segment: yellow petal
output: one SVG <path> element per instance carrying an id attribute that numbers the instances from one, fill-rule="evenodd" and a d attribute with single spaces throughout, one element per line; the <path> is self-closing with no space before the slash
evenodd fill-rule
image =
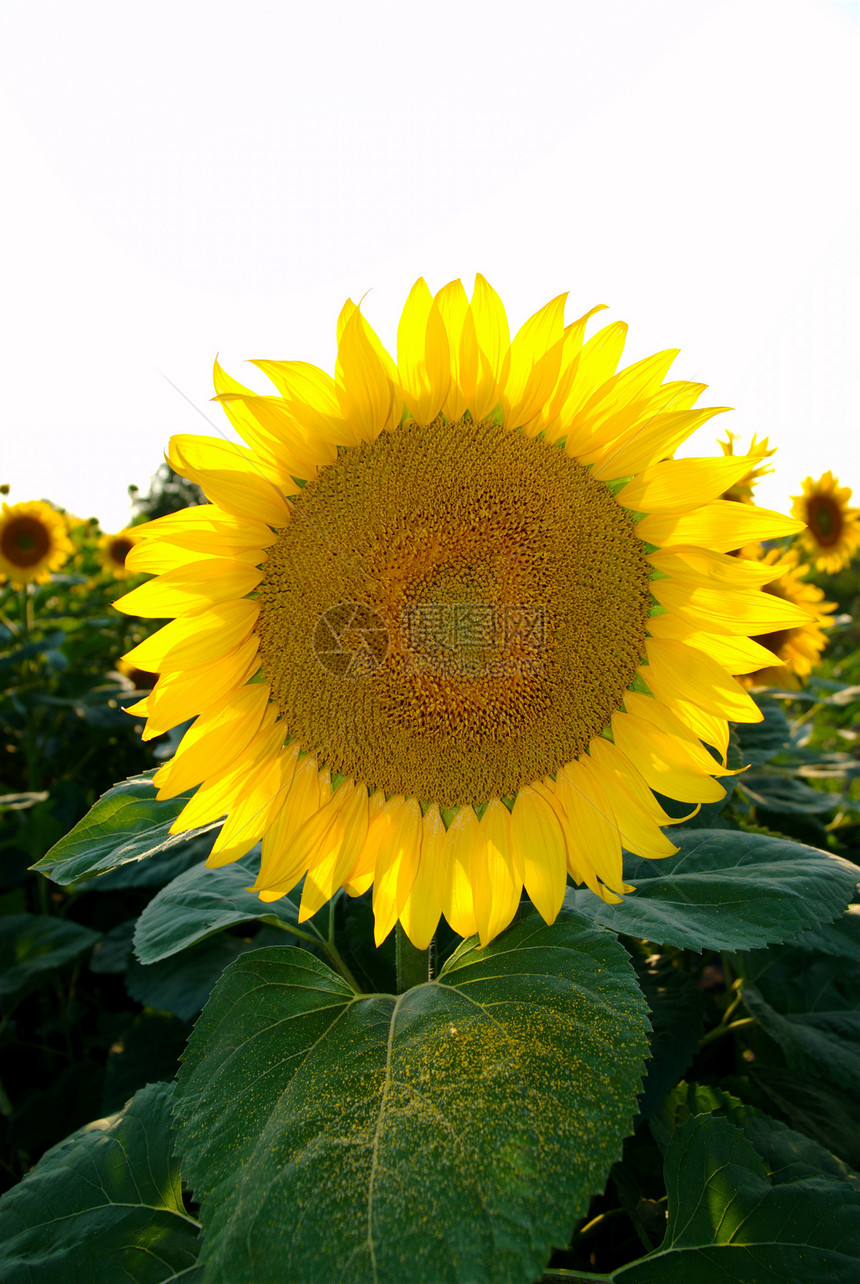
<path id="1" fill-rule="evenodd" d="M 691 762 L 683 742 L 656 727 L 644 718 L 620 710 L 613 714 L 611 723 L 615 744 L 637 769 L 651 788 L 666 796 L 683 802 L 700 803 L 715 802 L 725 797 L 725 789 Z M 719 765 L 712 760 L 715 769 Z"/>
<path id="2" fill-rule="evenodd" d="M 462 348 L 461 343 L 465 321 L 469 313 L 469 303 L 461 280 L 456 280 L 447 284 L 435 297 L 434 301 L 443 322 L 448 339 L 451 368 L 451 378 L 447 395 L 441 411 L 450 422 L 459 419 L 468 407 L 463 390 L 463 375 L 461 371 Z M 475 341 L 475 355 L 477 351 L 477 341 Z"/>
<path id="3" fill-rule="evenodd" d="M 474 320 L 478 346 L 485 356 L 496 380 L 500 378 L 503 362 L 510 346 L 510 336 L 508 323 L 504 307 L 500 297 L 479 272 L 476 278 L 471 304 L 471 308 Z"/>
<path id="4" fill-rule="evenodd" d="M 649 417 L 647 422 L 637 425 L 612 444 L 608 451 L 604 449 L 594 463 L 594 475 L 603 480 L 626 476 L 640 471 L 672 454 L 696 429 L 716 415 L 727 411 L 728 407 L 709 407 L 684 411 L 669 411 Z M 587 453 L 583 458 L 584 462 L 592 462 Z"/>
<path id="5" fill-rule="evenodd" d="M 421 278 L 415 283 L 403 309 L 397 333 L 398 373 L 406 403 L 411 414 L 419 423 L 430 423 L 439 412 L 448 394 L 451 376 L 448 340 L 441 316 L 425 281 Z"/>
<path id="6" fill-rule="evenodd" d="M 391 818 L 398 796 L 386 801 L 383 791 L 377 790 L 369 799 L 367 833 L 353 867 L 345 878 L 344 887 L 350 896 L 359 896 L 369 889 L 372 883 L 378 855 L 383 845 L 389 838 L 391 830 Z"/>
<path id="7" fill-rule="evenodd" d="M 568 395 L 559 411 L 562 427 L 560 436 L 567 436 L 566 450 L 569 455 L 577 454 L 580 447 L 588 441 L 589 433 L 586 424 L 580 430 L 572 427 L 583 408 L 591 398 L 596 389 L 604 385 L 615 372 L 623 350 L 628 328 L 624 322 L 615 322 L 597 332 L 583 347 L 576 361 Z"/>
<path id="8" fill-rule="evenodd" d="M 588 763 L 594 777 L 600 784 L 604 798 L 608 801 L 623 848 L 648 859 L 661 859 L 678 850 L 662 831 L 654 814 L 641 800 L 638 789 L 631 788 L 631 777 L 635 775 L 655 807 L 659 806 L 639 774 L 620 754 L 612 743 L 601 736 L 592 745 Z"/>
<path id="9" fill-rule="evenodd" d="M 152 672 L 171 672 L 204 665 L 228 655 L 247 640 L 253 629 L 259 614 L 259 602 L 242 599 L 220 604 L 208 610 L 178 619 L 168 624 L 127 653 L 123 659 L 138 668 Z"/>
<path id="10" fill-rule="evenodd" d="M 616 744 L 602 736 L 593 739 L 589 747 L 589 755 L 597 770 L 614 786 L 609 789 L 611 795 L 617 790 L 627 799 L 631 798 L 637 807 L 658 826 L 678 824 L 691 818 L 694 813 L 681 819 L 672 818 L 658 802 L 642 775 L 633 764 L 621 751 Z"/>
<path id="11" fill-rule="evenodd" d="M 481 945 L 486 945 L 510 923 L 518 907 L 523 880 L 517 874 L 511 848 L 510 812 L 498 798 L 488 804 L 480 821 L 471 869 L 474 912 Z"/>
<path id="12" fill-rule="evenodd" d="M 541 411 L 555 388 L 560 368 L 563 349 L 565 293 L 553 299 L 526 321 L 514 337 L 503 363 L 500 381 L 503 412 L 506 425 L 510 427 L 526 426 Z"/>
<path id="13" fill-rule="evenodd" d="M 358 434 L 361 440 L 372 441 L 383 431 L 396 427 L 400 422 L 401 403 L 380 354 L 375 348 L 369 336 L 369 328 L 357 308 L 346 323 L 340 336 L 337 359 L 338 395 L 344 419 Z"/>
<path id="14" fill-rule="evenodd" d="M 656 617 L 649 621 L 649 631 L 654 637 L 678 639 L 711 657 L 728 672 L 738 675 L 752 673 L 773 663 L 773 654 L 751 638 L 719 635 L 691 630 L 688 626 L 667 614 Z"/>
<path id="15" fill-rule="evenodd" d="M 300 488 L 294 482 L 294 477 L 313 478 L 320 468 L 336 460 L 337 449 L 329 434 L 314 431 L 314 417 L 295 412 L 292 405 L 280 398 L 251 395 L 222 394 L 214 399 L 221 405 L 237 432 L 252 447 L 254 460 L 279 489 L 287 493 L 297 493 Z"/>
<path id="16" fill-rule="evenodd" d="M 658 549 L 647 555 L 648 559 L 657 570 L 674 579 L 705 587 L 713 587 L 715 583 L 731 585 L 732 592 L 739 588 L 761 587 L 779 577 L 782 572 L 779 567 L 701 548 L 679 547 L 671 550 Z"/>
<path id="17" fill-rule="evenodd" d="M 325 831 L 324 837 L 317 841 L 303 888 L 298 923 L 306 921 L 331 899 L 354 864 L 366 837 L 368 822 L 368 798 L 366 785 L 349 780 L 341 783 L 323 810 L 331 813 L 331 821 Z M 302 841 L 299 833 L 297 843 Z"/>
<path id="18" fill-rule="evenodd" d="M 277 723 L 255 739 L 258 752 L 255 756 L 244 754 L 221 772 L 209 777 L 198 789 L 171 826 L 170 833 L 181 833 L 215 821 L 226 816 L 247 787 L 249 778 L 253 776 L 258 762 L 270 759 L 275 754 L 281 753 L 284 736 L 283 724 Z M 299 746 L 295 743 L 283 749 L 283 769 L 294 774 Z"/>
<path id="19" fill-rule="evenodd" d="M 437 804 L 433 803 L 423 816 L 418 870 L 411 890 L 402 907 L 400 918 L 403 928 L 413 945 L 420 950 L 426 950 L 432 941 L 442 912 L 443 854 L 446 832 Z"/>
<path id="20" fill-rule="evenodd" d="M 751 505 L 722 500 L 718 500 L 686 513 L 666 512 L 648 515 L 637 524 L 638 537 L 657 546 L 698 545 L 719 552 L 728 552 L 754 542 L 794 534 L 803 528 L 803 524 L 779 513 Z"/>
<path id="21" fill-rule="evenodd" d="M 647 467 L 617 493 L 618 502 L 628 509 L 649 512 L 659 509 L 689 509 L 691 494 L 701 503 L 717 499 L 750 470 L 755 461 L 743 456 L 725 456 L 666 460 Z"/>
<path id="22" fill-rule="evenodd" d="M 800 606 L 756 589 L 748 589 L 721 587 L 693 587 L 690 582 L 662 579 L 651 582 L 651 592 L 658 603 L 696 629 L 705 629 L 715 633 L 756 635 L 797 626 L 808 622 L 810 613 Z"/>
<path id="23" fill-rule="evenodd" d="M 229 599 L 243 598 L 257 586 L 264 573 L 255 566 L 223 557 L 211 557 L 171 570 L 136 588 L 114 602 L 114 607 L 125 614 L 156 618 L 186 615 L 202 610 Z"/>
<path id="24" fill-rule="evenodd" d="M 553 923 L 562 903 L 566 883 L 567 849 L 562 828 L 553 809 L 534 787 L 526 786 L 518 792 L 511 816 L 511 844 L 513 857 L 531 901 L 547 923 Z"/>
<path id="25" fill-rule="evenodd" d="M 591 865 L 601 882 L 618 895 L 624 891 L 622 871 L 621 840 L 610 801 L 601 784 L 599 775 L 584 758 L 568 764 L 557 773 L 556 786 L 559 798 L 569 819 L 582 865 Z M 603 895 L 602 887 L 591 887 L 599 895 Z"/>
<path id="26" fill-rule="evenodd" d="M 373 882 L 374 939 L 378 947 L 391 931 L 412 888 L 418 871 L 422 829 L 420 806 L 414 798 L 399 801 L 398 807 L 392 809 L 390 839 L 380 849 L 377 859 Z"/>
<path id="27" fill-rule="evenodd" d="M 131 549 L 125 560 L 126 569 L 131 571 L 159 575 L 182 566 L 190 566 L 202 560 L 213 557 L 226 557 L 250 566 L 258 566 L 265 558 L 265 546 L 251 547 L 234 544 L 229 539 L 211 531 L 193 531 L 186 535 L 174 536 L 168 539 L 145 539 Z M 265 526 L 269 538 L 267 543 L 272 543 L 278 537 Z"/>
<path id="28" fill-rule="evenodd" d="M 264 522 L 249 518 L 238 518 L 213 504 L 200 504 L 169 514 L 133 528 L 135 536 L 147 542 L 151 539 L 160 541 L 177 537 L 183 540 L 195 537 L 218 536 L 236 547 L 263 548 L 274 542 L 277 537 Z M 197 547 L 191 543 L 187 547 Z M 139 545 L 132 552 L 137 552 Z"/>
<path id="29" fill-rule="evenodd" d="M 158 770 L 153 778 L 160 799 L 172 798 L 229 766 L 246 749 L 261 726 L 269 698 L 269 685 L 264 683 L 250 685 L 231 693 L 198 717 L 186 733 L 174 758 Z"/>
<path id="30" fill-rule="evenodd" d="M 314 758 L 307 756 L 296 766 L 290 785 L 283 798 L 281 807 L 263 838 L 260 870 L 252 888 L 263 901 L 270 902 L 288 894 L 306 871 L 314 849 L 314 841 L 321 829 L 324 833 L 324 823 L 316 819 L 327 799 L 323 795 L 318 764 Z M 297 841 L 300 832 L 304 838 L 300 846 Z M 317 828 L 310 826 L 312 820 Z"/>
<path id="31" fill-rule="evenodd" d="M 263 521 L 277 528 L 282 528 L 289 523 L 290 510 L 282 494 L 265 474 L 253 453 L 240 445 L 217 438 L 201 436 L 180 435 L 170 438 L 167 459 L 174 471 L 200 485 L 209 498 L 234 516 Z"/>
<path id="32" fill-rule="evenodd" d="M 231 806 L 226 820 L 214 843 L 206 862 L 207 866 L 217 868 L 236 860 L 248 852 L 265 834 L 281 806 L 284 794 L 291 784 L 297 755 L 290 748 L 282 749 L 284 729 L 281 724 L 279 737 L 266 735 L 267 751 L 257 757 L 242 789 Z"/>
<path id="33" fill-rule="evenodd" d="M 442 902 L 443 914 L 453 930 L 465 938 L 476 934 L 477 928 L 471 884 L 472 855 L 477 843 L 479 823 L 472 806 L 465 806 L 460 809 L 448 828 L 443 854 L 444 860 Z"/>
<path id="34" fill-rule="evenodd" d="M 736 770 L 730 770 L 719 764 L 690 731 L 682 725 L 672 712 L 659 700 L 640 693 L 627 691 L 624 696 L 624 706 L 628 713 L 633 714 L 647 721 L 657 729 L 675 739 L 678 747 L 682 748 L 689 764 L 698 766 L 701 771 L 717 776 L 738 774 Z"/>
<path id="35" fill-rule="evenodd" d="M 231 691 L 240 688 L 253 677 L 260 665 L 257 636 L 253 635 L 228 655 L 203 666 L 162 675 L 147 700 L 147 724 L 141 737 L 145 740 L 157 736 L 203 712 Z"/>
<path id="36" fill-rule="evenodd" d="M 665 639 L 650 639 L 646 641 L 647 665 L 640 665 L 638 670 L 654 696 L 659 700 L 683 699 L 697 705 L 721 718 L 738 722 L 759 722 L 763 716 L 759 708 L 734 678 L 729 676 L 714 659 L 679 641 Z"/>

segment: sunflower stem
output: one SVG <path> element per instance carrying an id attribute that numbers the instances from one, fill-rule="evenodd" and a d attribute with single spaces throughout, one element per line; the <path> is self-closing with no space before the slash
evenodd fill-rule
<path id="1" fill-rule="evenodd" d="M 414 987 L 426 983 L 429 979 L 429 951 L 417 949 L 410 941 L 399 920 L 396 925 L 396 955 L 397 993 L 401 994 Z"/>

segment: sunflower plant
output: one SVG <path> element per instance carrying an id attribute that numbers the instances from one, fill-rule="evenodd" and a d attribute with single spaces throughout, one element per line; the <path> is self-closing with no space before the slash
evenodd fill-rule
<path id="1" fill-rule="evenodd" d="M 154 688 L 128 709 L 167 760 L 115 786 L 36 868 L 72 891 L 182 854 L 134 923 L 128 987 L 142 1002 L 196 1022 L 175 1081 L 143 1085 L 124 1108 L 51 1150 L 9 1196 L 8 1281 L 34 1280 L 100 1254 L 105 1270 L 153 1281 L 482 1281 L 746 1279 L 848 1279 L 855 1156 L 835 1129 L 812 1128 L 782 1079 L 752 1077 L 750 1064 L 829 1077 L 831 1103 L 850 1090 L 850 1055 L 838 1020 L 806 1041 L 786 1014 L 792 967 L 784 943 L 800 938 L 810 970 L 825 964 L 837 1007 L 859 920 L 847 913 L 858 875 L 843 843 L 799 844 L 755 800 L 774 758 L 803 748 L 777 702 L 746 691 L 741 679 L 776 663 L 767 638 L 809 625 L 809 607 L 771 587 L 785 567 L 734 551 L 800 532 L 799 520 L 722 497 L 757 476 L 767 443 L 745 456 L 674 459 L 687 436 L 725 407 L 696 407 L 705 385 L 667 378 L 675 349 L 620 367 L 627 327 L 617 321 L 590 333 L 597 307 L 569 323 L 562 294 L 511 335 L 502 302 L 480 275 L 470 300 L 459 280 L 436 293 L 416 282 L 399 321 L 395 359 L 352 302 L 340 314 L 334 376 L 302 361 L 256 361 L 271 387 L 259 393 L 215 366 L 216 399 L 239 438 L 175 436 L 167 461 L 209 501 L 138 526 L 124 566 L 153 577 L 115 602 L 125 616 L 170 621 L 128 652 L 125 662 L 158 675 Z M 67 1231 L 34 1267 L 54 1207 L 65 1209 Z"/>

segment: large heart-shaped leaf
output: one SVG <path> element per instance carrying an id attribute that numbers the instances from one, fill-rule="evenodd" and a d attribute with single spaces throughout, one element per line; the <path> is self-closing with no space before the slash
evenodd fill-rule
<path id="1" fill-rule="evenodd" d="M 679 852 L 659 861 L 625 856 L 624 877 L 637 888 L 618 905 L 607 905 L 587 889 L 567 890 L 566 903 L 615 931 L 662 944 L 697 950 L 745 950 L 789 940 L 802 932 L 833 920 L 849 903 L 859 880 L 857 866 L 823 851 L 787 840 L 733 830 L 669 830 Z"/>
<path id="2" fill-rule="evenodd" d="M 48 1151 L 29 1174 L 0 1200 L 3 1233 L 0 1237 L 0 1277 L 4 1284 L 56 1284 L 60 1281 L 85 1281 L 89 1284 L 115 1284 L 123 1279 L 140 1284 L 162 1284 L 196 1263 L 198 1226 L 184 1211 L 178 1167 L 171 1156 L 170 1084 L 153 1084 L 138 1092 L 121 1113 L 85 1126 Z"/>
<path id="3" fill-rule="evenodd" d="M 152 781 L 153 770 L 127 779 L 115 785 L 102 796 L 83 819 L 32 867 L 60 884 L 66 885 L 82 877 L 108 870 L 184 843 L 196 835 L 221 826 L 221 821 L 178 835 L 170 835 L 170 827 L 193 793 L 186 793 L 168 801 L 158 801 Z"/>
<path id="4" fill-rule="evenodd" d="M 804 1148 L 778 1171 L 768 1172 L 769 1166 L 740 1129 L 727 1119 L 703 1113 L 688 1119 L 674 1134 L 668 1148 L 664 1168 L 668 1198 L 668 1218 L 664 1243 L 654 1253 L 614 1272 L 610 1278 L 618 1284 L 721 1284 L 731 1281 L 755 1284 L 788 1279 L 795 1284 L 849 1284 L 857 1279 L 858 1265 L 856 1226 L 860 1203 L 857 1192 L 834 1174 L 810 1170 L 809 1155 Z M 773 1138 L 773 1152 L 784 1157 L 788 1153 L 786 1140 Z"/>
<path id="5" fill-rule="evenodd" d="M 201 1201 L 207 1243 L 206 1278 L 214 1284 L 318 1284 L 319 1280 L 402 1284 L 530 1281 L 540 1274 L 554 1245 L 566 1243 L 591 1194 L 601 1189 L 632 1122 L 647 1043 L 647 1011 L 626 953 L 612 935 L 565 911 L 551 928 L 527 908 L 508 931 L 483 949 L 468 941 L 450 959 L 437 979 L 400 995 L 358 996 L 318 958 L 292 947 L 265 949 L 236 960 L 217 984 L 190 1042 L 177 1093 L 184 1171 Z"/>

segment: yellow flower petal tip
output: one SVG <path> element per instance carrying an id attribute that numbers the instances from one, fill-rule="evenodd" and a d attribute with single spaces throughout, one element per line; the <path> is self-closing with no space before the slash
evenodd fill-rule
<path id="1" fill-rule="evenodd" d="M 654 791 L 697 806 L 723 797 L 724 758 L 730 722 L 759 716 L 739 680 L 771 654 L 754 637 L 807 622 L 806 604 L 765 590 L 779 570 L 729 555 L 751 542 L 795 532 L 801 521 L 724 498 L 732 487 L 751 487 L 769 450 L 753 443 L 747 456 L 675 461 L 675 449 L 721 408 L 694 408 L 703 384 L 665 378 L 678 353 L 671 348 L 619 369 L 627 327 L 619 321 L 594 328 L 595 307 L 567 323 L 562 293 L 513 331 L 498 295 L 480 275 L 471 298 L 458 280 L 435 293 L 419 280 L 404 304 L 393 358 L 354 303 L 343 307 L 333 375 L 302 361 L 257 361 L 274 391 L 260 396 L 215 365 L 216 399 L 244 444 L 184 435 L 170 442 L 170 464 L 202 487 L 211 503 L 137 528 L 129 566 L 155 576 L 119 602 L 120 610 L 173 619 L 126 658 L 161 675 L 143 707 L 150 736 L 194 717 L 175 757 L 155 777 L 164 798 L 199 786 L 177 822 L 183 829 L 227 817 L 211 862 L 231 861 L 263 839 L 256 895 L 273 902 L 304 880 L 300 918 L 312 916 L 342 886 L 353 896 L 372 888 L 377 942 L 399 922 L 416 946 L 426 948 L 443 913 L 456 932 L 489 942 L 506 928 L 524 889 L 547 923 L 556 919 L 569 876 L 612 902 L 633 890 L 623 881 L 622 850 L 656 860 L 676 850 L 662 830 L 672 823 Z"/>

